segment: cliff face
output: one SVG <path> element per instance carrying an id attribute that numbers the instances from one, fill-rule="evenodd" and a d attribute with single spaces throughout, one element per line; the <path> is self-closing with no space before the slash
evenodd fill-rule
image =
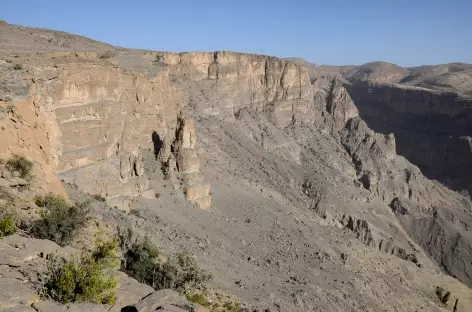
<path id="1" fill-rule="evenodd" d="M 370 85 L 359 83 L 355 83 L 347 87 L 360 112 L 361 117 L 376 131 L 384 133 L 395 133 L 397 145 L 397 152 L 421 168 L 424 174 L 430 178 L 435 179 L 456 190 L 466 190 L 472 193 L 472 182 L 471 178 L 472 158 L 472 102 L 459 99 L 454 93 L 442 93 L 425 90 L 382 85 Z"/>
<path id="2" fill-rule="evenodd" d="M 59 180 L 56 175 L 55 165 L 53 159 L 53 151 L 50 144 L 48 121 L 45 117 L 39 113 L 39 107 L 34 104 L 31 98 L 21 100 L 17 101 L 15 106 L 0 101 L 0 158 L 7 159 L 14 155 L 22 155 L 35 162 L 32 174 L 36 177 L 35 182 L 39 184 L 38 186 L 46 191 L 51 191 L 62 195 L 67 196 Z"/>
<path id="3" fill-rule="evenodd" d="M 150 179 L 145 169 L 145 160 L 151 154 L 163 154 L 159 150 L 170 151 L 176 145 L 180 116 L 190 116 L 196 118 L 215 116 L 220 119 L 234 119 L 237 111 L 244 107 L 267 111 L 272 121 L 278 126 L 285 127 L 295 119 L 310 119 L 309 105 L 312 98 L 311 85 L 305 69 L 275 58 L 225 52 L 172 54 L 168 53 L 143 53 L 135 55 L 122 55 L 110 62 L 101 62 L 94 53 L 76 53 L 58 52 L 30 56 L 36 59 L 40 58 L 47 68 L 31 78 L 30 98 L 49 121 L 48 134 L 52 152 L 47 160 L 54 163 L 55 170 L 65 180 L 76 184 L 87 193 L 103 195 L 111 204 L 126 208 L 126 202 L 122 201 L 123 196 L 134 196 L 147 193 L 150 189 Z M 196 152 L 189 153 L 189 149 L 182 150 L 180 155 L 173 155 L 178 160 L 185 154 L 187 159 L 176 161 L 178 166 L 198 158 Z M 150 71 L 141 71 L 133 66 L 146 64 Z M 159 159 L 167 166 L 171 154 Z M 205 189 L 203 197 L 208 196 L 209 190 Z M 201 188 L 185 192 L 199 192 Z M 97 62 L 86 63 L 95 58 Z M 133 72 L 126 70 L 132 68 Z"/>

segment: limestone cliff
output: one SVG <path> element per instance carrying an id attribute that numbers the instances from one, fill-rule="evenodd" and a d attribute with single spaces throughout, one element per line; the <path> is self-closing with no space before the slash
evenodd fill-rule
<path id="1" fill-rule="evenodd" d="M 150 190 L 149 177 L 143 160 L 151 153 L 159 153 L 156 146 L 157 140 L 167 151 L 173 143 L 178 169 L 189 174 L 198 169 L 198 156 L 195 149 L 195 137 L 187 138 L 188 133 L 195 134 L 190 119 L 181 124 L 178 116 L 186 114 L 195 118 L 213 116 L 223 119 L 232 119 L 241 108 L 248 107 L 267 112 L 274 123 L 282 127 L 289 125 L 293 120 L 311 118 L 307 114 L 312 96 L 311 86 L 306 70 L 288 62 L 274 58 L 226 52 L 206 53 L 161 53 L 121 54 L 110 61 L 99 59 L 95 53 L 83 53 L 58 52 L 30 55 L 28 62 L 40 61 L 44 64 L 44 70 L 36 71 L 28 78 L 31 84 L 29 95 L 35 105 L 37 113 L 49 121 L 45 130 L 51 152 L 46 158 L 52 163 L 52 168 L 65 180 L 75 184 L 86 192 L 100 195 L 108 199 L 109 203 L 126 209 L 127 202 L 124 197 L 145 194 Z M 186 181 L 186 197 L 206 207 L 210 205 L 208 184 L 196 188 Z M 139 62 L 152 70 L 143 71 L 132 67 Z"/>
<path id="2" fill-rule="evenodd" d="M 54 151 L 51 148 L 49 140 L 54 134 L 50 132 L 55 130 L 48 128 L 48 120 L 42 115 L 38 113 L 39 108 L 31 97 L 26 99 L 16 101 L 15 105 L 8 104 L 0 102 L 0 159 L 7 159 L 14 155 L 18 155 L 26 157 L 31 160 L 34 164 L 32 173 L 35 177 L 35 183 L 45 191 L 49 191 L 67 196 L 56 174 L 53 156 Z"/>

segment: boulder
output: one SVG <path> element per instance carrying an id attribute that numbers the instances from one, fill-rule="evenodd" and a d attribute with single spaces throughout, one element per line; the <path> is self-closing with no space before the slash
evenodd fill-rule
<path id="1" fill-rule="evenodd" d="M 138 302 L 135 305 L 126 307 L 123 311 L 130 312 L 148 312 L 155 311 L 172 312 L 176 312 L 199 311 L 204 312 L 209 311 L 202 307 L 189 302 L 185 298 L 181 297 L 178 293 L 172 290 L 166 289 L 164 290 L 157 291 L 143 298 Z"/>

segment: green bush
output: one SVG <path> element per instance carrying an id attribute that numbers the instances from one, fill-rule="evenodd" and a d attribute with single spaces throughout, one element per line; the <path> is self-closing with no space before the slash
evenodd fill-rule
<path id="1" fill-rule="evenodd" d="M 6 166 L 9 171 L 17 171 L 20 173 L 20 177 L 25 179 L 29 179 L 31 176 L 31 172 L 33 167 L 33 163 L 29 160 L 26 158 L 22 156 L 15 155 L 7 161 Z"/>
<path id="2" fill-rule="evenodd" d="M 190 295 L 188 295 L 186 296 L 187 300 L 194 303 L 198 304 L 202 306 L 208 307 L 209 305 L 209 303 L 205 296 L 201 293 L 194 293 Z"/>
<path id="3" fill-rule="evenodd" d="M 142 239 L 136 238 L 132 239 L 133 235 L 132 230 L 128 230 L 128 232 L 120 234 L 120 245 L 122 249 L 123 255 L 121 266 L 122 271 L 141 282 L 149 285 L 157 290 L 169 288 L 183 292 L 204 288 L 205 283 L 211 279 L 211 275 L 198 267 L 196 260 L 185 253 L 179 253 L 169 256 L 166 262 L 159 262 L 158 258 L 160 254 L 158 249 L 146 238 Z"/>
<path id="4" fill-rule="evenodd" d="M 186 253 L 177 253 L 169 258 L 167 262 L 159 266 L 159 269 L 155 277 L 156 283 L 159 287 L 159 289 L 169 288 L 181 291 L 185 291 L 204 288 L 204 285 L 211 279 L 211 275 L 199 268 L 195 259 Z"/>
<path id="5" fill-rule="evenodd" d="M 91 302 L 99 304 L 114 304 L 116 297 L 117 282 L 112 272 L 119 266 L 119 259 L 116 254 L 117 243 L 114 239 L 113 241 L 104 241 L 98 242 L 97 246 L 90 252 L 84 252 L 79 256 L 73 256 L 69 261 L 64 261 L 57 258 L 50 259 L 48 274 L 43 290 L 46 296 L 61 303 L 78 302 Z"/>
<path id="6" fill-rule="evenodd" d="M 159 250 L 146 238 L 132 243 L 124 253 L 124 256 L 122 262 L 122 270 L 140 282 L 145 283 L 153 287 L 154 287 L 154 273 L 157 266 L 156 262 L 159 255 Z M 122 236 L 120 236 L 121 240 Z"/>
<path id="7" fill-rule="evenodd" d="M 228 312 L 238 312 L 240 308 L 240 303 L 238 302 L 226 302 L 223 306 L 225 310 L 223 311 Z"/>
<path id="8" fill-rule="evenodd" d="M 89 219 L 90 206 L 89 201 L 74 205 L 69 205 L 63 197 L 51 193 L 43 197 L 36 197 L 35 202 L 38 206 L 43 207 L 40 213 L 41 219 L 32 227 L 32 235 L 38 238 L 52 240 L 62 246 L 69 244 L 72 240 L 78 231 L 85 227 Z"/>
<path id="9" fill-rule="evenodd" d="M 0 215 L 0 238 L 1 238 L 5 236 L 11 235 L 16 233 L 18 229 L 16 219 L 12 214 L 3 214 L 5 215 Z"/>

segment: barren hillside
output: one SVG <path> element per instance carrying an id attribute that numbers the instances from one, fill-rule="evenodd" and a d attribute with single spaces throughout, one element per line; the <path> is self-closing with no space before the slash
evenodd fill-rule
<path id="1" fill-rule="evenodd" d="M 84 38 L 61 33 L 0 24 L 0 61 L 1 105 L 0 158 L 7 159 L 16 153 L 33 161 L 34 186 L 39 189 L 65 194 L 75 203 L 93 197 L 93 212 L 99 226 L 108 229 L 118 226 L 130 227 L 162 249 L 171 253 L 187 250 L 202 268 L 212 273 L 211 288 L 230 294 L 245 304 L 238 310 L 277 311 L 469 311 L 472 306 L 471 273 L 472 235 L 472 204 L 469 199 L 424 176 L 418 168 L 396 153 L 395 135 L 375 133 L 362 119 L 342 81 L 330 76 L 311 77 L 308 69 L 293 62 L 273 57 L 229 52 L 173 53 L 119 49 Z M 23 267 L 11 264 L 17 262 L 30 264 L 31 257 L 8 256 L 7 271 L 0 275 L 0 307 L 4 311 L 19 311 L 27 303 L 37 311 L 48 311 L 42 298 L 30 299 L 34 280 L 23 277 L 24 298 L 12 290 Z M 129 278 L 121 276 L 115 310 L 137 302 L 133 311 L 146 311 L 138 297 L 150 290 L 134 293 L 133 301 L 124 302 Z M 0 181 L 25 200 L 33 196 L 6 174 Z M 2 242 L 12 254 L 33 239 L 8 236 Z M 180 306 L 162 306 L 161 311 L 186 311 Z M 98 311 L 108 310 L 110 306 L 92 305 Z M 72 303 L 69 308 L 85 309 Z"/>

